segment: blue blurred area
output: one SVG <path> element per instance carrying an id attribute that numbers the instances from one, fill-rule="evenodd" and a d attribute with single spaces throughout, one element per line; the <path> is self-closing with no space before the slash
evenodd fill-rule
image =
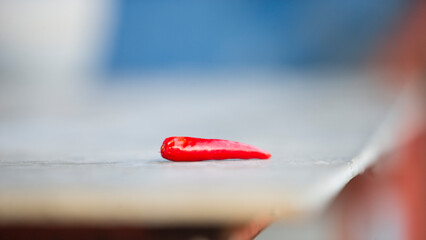
<path id="1" fill-rule="evenodd" d="M 192 68 L 236 68 L 257 66 L 266 67 L 280 67 L 284 66 L 305 67 L 340 64 L 356 64 L 378 44 L 382 35 L 390 30 L 404 11 L 408 1 L 398 0 L 347 0 L 263 1 L 259 0 L 243 1 L 210 0 L 202 1 L 193 0 L 179 1 L 166 0 L 150 1 L 124 0 L 119 3 L 118 20 L 109 67 L 113 71 L 136 71 L 146 69 L 163 69 L 187 67 Z"/>

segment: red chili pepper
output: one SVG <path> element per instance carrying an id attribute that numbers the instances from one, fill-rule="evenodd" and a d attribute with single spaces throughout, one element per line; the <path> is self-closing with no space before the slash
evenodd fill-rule
<path id="1" fill-rule="evenodd" d="M 161 154 L 163 158 L 173 161 L 194 161 L 213 160 L 236 159 L 251 159 L 255 158 L 260 159 L 267 159 L 271 157 L 271 154 L 259 148 L 243 143 L 233 141 L 217 139 L 207 139 L 188 137 L 167 137 L 164 141 L 161 147 Z"/>

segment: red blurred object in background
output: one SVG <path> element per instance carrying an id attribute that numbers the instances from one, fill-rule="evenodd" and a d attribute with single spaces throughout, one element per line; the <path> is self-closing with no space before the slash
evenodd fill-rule
<path id="1" fill-rule="evenodd" d="M 367 172 L 353 179 L 346 187 L 337 200 L 336 208 L 339 220 L 339 239 L 353 240 L 360 239 L 395 239 L 418 240 L 426 239 L 426 110 L 426 1 L 420 0 L 415 6 L 394 36 L 389 38 L 385 46 L 378 55 L 378 64 L 388 75 L 390 80 L 387 84 L 399 89 L 407 85 L 412 85 L 413 96 L 418 102 L 416 119 L 407 118 L 404 129 L 399 138 L 404 139 L 407 135 L 416 136 L 412 140 L 402 145 L 392 153 Z M 375 63 L 373 68 L 378 67 Z"/>

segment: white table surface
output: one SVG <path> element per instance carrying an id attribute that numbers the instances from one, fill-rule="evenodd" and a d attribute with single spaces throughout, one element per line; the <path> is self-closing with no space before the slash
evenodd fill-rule
<path id="1" fill-rule="evenodd" d="M 34 222 L 39 223 L 150 224 L 215 224 L 243 222 L 256 217 L 291 218 L 323 210 L 351 178 L 362 172 L 396 144 L 396 131 L 400 129 L 401 103 L 397 107 L 395 95 L 387 93 L 370 75 L 346 74 L 328 75 L 246 74 L 139 76 L 141 82 L 113 83 L 95 87 L 64 103 L 53 96 L 42 99 L 26 99 L 27 108 L 18 113 L 12 111 L 0 118 L 0 223 Z M 191 162 L 171 162 L 161 158 L 159 153 L 162 140 L 169 136 L 187 136 L 228 139 L 248 143 L 269 151 L 273 157 L 268 160 L 238 160 Z"/>

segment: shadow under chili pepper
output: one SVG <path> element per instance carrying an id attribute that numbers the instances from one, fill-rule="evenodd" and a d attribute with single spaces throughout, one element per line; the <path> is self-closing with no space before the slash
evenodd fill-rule
<path id="1" fill-rule="evenodd" d="M 243 162 L 263 162 L 266 160 L 252 159 L 235 159 L 217 160 L 212 160 L 194 161 L 172 161 L 164 159 L 157 159 L 159 160 L 155 160 L 149 161 L 149 163 L 156 164 L 193 164 L 208 163 L 212 163 L 232 162 L 236 163 Z"/>

